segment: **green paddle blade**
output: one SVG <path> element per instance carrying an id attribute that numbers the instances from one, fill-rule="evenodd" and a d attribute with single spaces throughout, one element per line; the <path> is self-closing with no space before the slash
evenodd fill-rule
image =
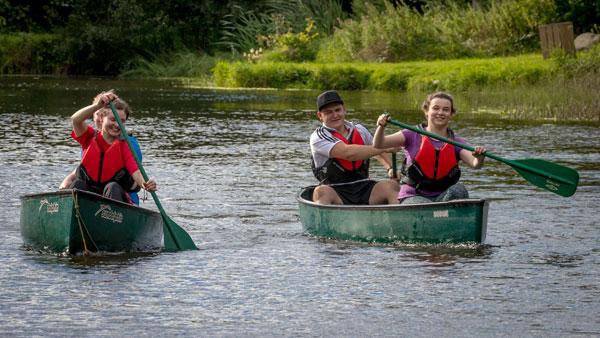
<path id="1" fill-rule="evenodd" d="M 189 235 L 184 229 L 179 226 L 164 213 L 162 213 L 163 219 L 164 225 L 163 223 L 164 238 L 165 250 L 169 251 L 190 250 L 197 250 L 195 244 Z"/>
<path id="2" fill-rule="evenodd" d="M 564 197 L 570 197 L 575 193 L 579 179 L 579 175 L 577 171 L 568 167 L 540 159 L 524 159 L 522 160 L 512 160 L 514 165 L 509 164 L 524 178 L 531 183 L 539 187 Z"/>
<path id="3" fill-rule="evenodd" d="M 500 161 L 511 166 L 529 182 L 541 188 L 565 197 L 569 197 L 574 194 L 578 184 L 579 176 L 576 170 L 551 162 L 539 159 L 509 160 L 485 151 L 484 156 Z M 388 122 L 402 127 L 412 131 L 456 146 L 473 152 L 475 148 L 460 143 L 397 121 L 389 120 Z"/>
<path id="4" fill-rule="evenodd" d="M 193 241 L 187 232 L 168 217 L 161 204 L 155 192 L 151 191 L 150 193 L 154 200 L 156 205 L 160 212 L 163 220 L 163 226 L 165 249 L 170 251 L 189 250 L 198 250 Z M 125 140 L 132 154 L 145 181 L 149 180 L 147 175 L 140 161 L 122 122 L 112 102 L 108 103 L 118 124 Z"/>

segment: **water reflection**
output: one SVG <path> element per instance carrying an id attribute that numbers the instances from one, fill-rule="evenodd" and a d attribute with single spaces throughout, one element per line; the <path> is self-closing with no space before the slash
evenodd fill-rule
<path id="1" fill-rule="evenodd" d="M 302 234 L 295 197 L 301 187 L 316 183 L 310 169 L 308 136 L 319 124 L 314 111 L 315 91 L 232 91 L 178 87 L 168 81 L 143 81 L 103 79 L 32 77 L 0 77 L 0 190 L 6 194 L 0 202 L 0 325 L 4 334 L 22 336 L 80 334 L 115 335 L 181 335 L 198 333 L 220 336 L 306 335 L 401 336 L 460 336 L 468 326 L 470 335 L 569 336 L 576 332 L 600 335 L 596 309 L 600 295 L 597 278 L 600 265 L 597 208 L 600 202 L 600 185 L 598 124 L 558 124 L 500 119 L 499 115 L 470 113 L 469 100 L 463 98 L 452 127 L 470 143 L 486 145 L 490 152 L 509 159 L 538 158 L 575 167 L 580 173 L 580 185 L 574 197 L 563 198 L 530 185 L 508 166 L 488 159 L 483 170 L 463 170 L 463 178 L 472 197 L 491 199 L 486 246 L 421 246 L 402 243 L 380 244 L 331 241 Z M 159 184 L 158 196 L 167 214 L 188 231 L 201 250 L 192 252 L 61 257 L 24 250 L 19 233 L 19 195 L 54 190 L 81 157 L 79 147 L 70 137 L 69 115 L 89 102 L 99 91 L 114 88 L 134 109 L 127 127 L 141 143 L 145 169 Z M 347 92 L 349 117 L 374 129 L 377 116 L 386 110 L 396 119 L 413 125 L 422 121 L 420 93 Z M 385 169 L 373 165 L 372 178 L 385 179 Z M 151 198 L 142 205 L 151 209 L 156 208 Z"/>
<path id="2" fill-rule="evenodd" d="M 33 263 L 43 265 L 47 265 L 57 267 L 63 269 L 70 269 L 79 270 L 83 273 L 88 273 L 92 270 L 102 269 L 103 270 L 119 270 L 130 267 L 157 256 L 160 252 L 117 252 L 112 253 L 104 252 L 98 253 L 90 252 L 87 256 L 83 253 L 77 254 L 60 254 L 43 252 L 39 250 L 33 250 L 25 246 L 21 247 L 24 252 L 24 257 Z"/>

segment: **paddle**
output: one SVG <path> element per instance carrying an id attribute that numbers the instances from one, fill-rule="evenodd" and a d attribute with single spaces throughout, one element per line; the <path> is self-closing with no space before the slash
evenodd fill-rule
<path id="1" fill-rule="evenodd" d="M 505 163 L 512 167 L 524 178 L 531 183 L 539 187 L 564 197 L 572 196 L 575 192 L 579 181 L 579 175 L 576 170 L 551 162 L 540 159 L 509 160 L 486 152 L 483 155 Z M 428 132 L 420 129 L 394 120 L 388 122 L 420 134 L 422 134 L 467 150 L 474 151 L 474 148 L 460 143 Z"/>
<path id="2" fill-rule="evenodd" d="M 170 251 L 187 250 L 197 250 L 197 248 L 187 232 L 168 217 L 154 191 L 150 191 L 151 194 L 159 210 L 163 220 L 163 225 L 165 249 Z M 112 102 L 109 102 L 110 107 L 118 123 L 122 133 L 134 157 L 140 171 L 145 181 L 149 180 L 133 146 L 122 122 Z"/>
<path id="3" fill-rule="evenodd" d="M 396 178 L 397 174 L 397 168 L 396 159 L 397 157 L 395 152 L 393 153 L 392 154 L 392 160 L 393 178 Z"/>

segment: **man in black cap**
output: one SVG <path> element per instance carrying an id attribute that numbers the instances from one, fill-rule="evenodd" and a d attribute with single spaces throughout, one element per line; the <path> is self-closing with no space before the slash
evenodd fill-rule
<path id="1" fill-rule="evenodd" d="M 399 186 L 397 180 L 389 180 L 378 182 L 369 179 L 369 159 L 374 156 L 388 171 L 388 176 L 392 178 L 392 165 L 390 153 L 400 149 L 395 148 L 377 149 L 372 146 L 373 136 L 363 125 L 345 120 L 346 108 L 339 94 L 335 91 L 326 91 L 317 97 L 318 116 L 324 125 L 315 130 L 311 136 L 310 141 L 312 156 L 312 167 L 315 177 L 320 181 L 320 185 L 315 188 L 313 194 L 313 201 L 322 204 L 397 204 Z"/>

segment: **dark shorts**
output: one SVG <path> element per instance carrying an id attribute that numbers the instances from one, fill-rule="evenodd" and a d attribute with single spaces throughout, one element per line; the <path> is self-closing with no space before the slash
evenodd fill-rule
<path id="1" fill-rule="evenodd" d="M 363 205 L 368 205 L 370 196 L 373 189 L 377 182 L 372 180 L 366 180 L 348 184 L 336 185 L 332 187 L 336 192 L 341 199 L 344 204 Z"/>

